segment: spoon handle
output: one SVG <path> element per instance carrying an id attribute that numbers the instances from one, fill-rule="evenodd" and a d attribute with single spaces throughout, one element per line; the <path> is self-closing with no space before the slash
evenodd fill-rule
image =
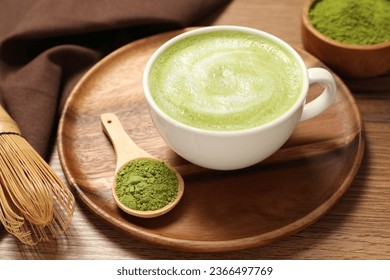
<path id="1" fill-rule="evenodd" d="M 101 121 L 103 126 L 103 130 L 109 138 L 114 148 L 117 162 L 116 163 L 116 174 L 122 166 L 128 162 L 135 159 L 140 158 L 154 158 L 139 147 L 133 142 L 124 129 L 116 115 L 112 113 L 106 113 L 101 115 Z"/>

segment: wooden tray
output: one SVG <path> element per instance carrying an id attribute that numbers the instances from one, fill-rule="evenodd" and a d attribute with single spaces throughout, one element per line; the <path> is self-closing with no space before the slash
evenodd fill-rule
<path id="1" fill-rule="evenodd" d="M 170 38 L 184 31 L 180 30 L 161 34 L 137 41 L 118 49 L 94 66 L 78 83 L 67 102 L 60 121 L 58 140 L 59 157 L 66 177 L 80 199 L 94 213 L 115 227 L 140 240 L 176 250 L 196 252 L 211 252 L 243 249 L 266 244 L 301 230 L 317 220 L 333 206 L 350 185 L 360 165 L 364 149 L 364 140 L 361 116 L 353 98 L 346 86 L 337 77 L 338 95 L 335 104 L 319 117 L 300 124 L 288 142 L 272 157 L 252 167 L 241 170 L 225 172 L 204 169 L 187 162 L 168 148 L 152 124 L 144 97 L 141 83 L 144 66 L 154 50 Z M 115 165 L 115 153 L 100 124 L 100 113 L 115 112 L 130 136 L 144 150 L 176 167 L 184 177 L 186 189 L 182 200 L 176 208 L 162 217 L 147 219 L 132 217 L 121 211 L 115 204 L 110 191 L 113 180 Z M 323 66 L 317 59 L 302 50 L 298 49 L 308 67 Z M 313 87 L 310 91 L 310 98 L 318 94 L 319 88 Z"/>

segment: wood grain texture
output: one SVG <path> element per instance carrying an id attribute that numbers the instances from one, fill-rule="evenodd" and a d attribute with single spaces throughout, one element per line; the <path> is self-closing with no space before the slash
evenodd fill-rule
<path id="1" fill-rule="evenodd" d="M 390 74 L 372 79 L 364 79 L 344 80 L 352 91 L 363 118 L 367 144 L 361 168 L 346 192 L 334 206 L 322 217 L 309 227 L 290 236 L 261 247 L 224 253 L 192 253 L 169 250 L 137 240 L 117 230 L 113 230 L 111 225 L 94 215 L 79 199 L 74 218 L 67 235 L 59 238 L 54 242 L 32 248 L 22 245 L 0 228 L 0 258 L 5 259 L 389 259 L 390 253 L 390 144 Z M 290 43 L 302 47 L 300 35 L 300 20 L 301 10 L 305 0 L 274 1 L 264 0 L 235 0 L 218 14 L 212 15 L 198 24 L 237 24 L 262 29 L 278 36 Z M 57 152 L 53 151 L 51 165 L 60 175 L 62 172 Z M 85 161 L 91 160 L 85 157 Z M 110 166 L 114 164 L 112 159 Z"/>
<path id="2" fill-rule="evenodd" d="M 338 95 L 332 107 L 318 117 L 301 123 L 285 146 L 271 158 L 254 167 L 232 172 L 218 172 L 198 167 L 182 159 L 169 149 L 153 126 L 144 97 L 141 83 L 144 65 L 155 50 L 166 41 L 185 31 L 181 30 L 161 34 L 134 42 L 112 53 L 89 71 L 75 88 L 67 104 L 60 122 L 58 145 L 60 157 L 66 177 L 79 196 L 94 213 L 131 236 L 147 242 L 176 250 L 206 252 L 244 249 L 269 243 L 300 230 L 317 220 L 339 199 L 349 186 L 360 164 L 364 147 L 361 119 L 358 110 L 350 93 L 341 81 L 337 79 Z M 138 146 L 177 169 L 183 176 L 186 186 L 186 193 L 181 202 L 175 209 L 161 217 L 147 221 L 128 216 L 118 209 L 110 195 L 115 165 L 115 155 L 98 122 L 101 114 L 108 111 L 117 113 L 126 131 Z M 298 49 L 308 67 L 322 66 L 320 62 L 306 52 Z M 311 89 L 308 100 L 322 91 L 318 86 Z"/>

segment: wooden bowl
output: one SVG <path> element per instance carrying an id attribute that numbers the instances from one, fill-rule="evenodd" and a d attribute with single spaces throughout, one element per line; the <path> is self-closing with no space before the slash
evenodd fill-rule
<path id="1" fill-rule="evenodd" d="M 341 76 L 353 78 L 366 78 L 378 76 L 390 72 L 390 41 L 371 45 L 358 45 L 339 42 L 328 37 L 319 32 L 311 23 L 308 16 L 309 10 L 314 1 L 315 0 L 309 0 L 304 4 L 301 22 L 301 31 L 302 41 L 305 49 L 326 64 Z"/>

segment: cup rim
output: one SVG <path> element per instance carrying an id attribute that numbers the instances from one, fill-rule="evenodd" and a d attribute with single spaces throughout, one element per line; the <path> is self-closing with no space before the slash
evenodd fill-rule
<path id="1" fill-rule="evenodd" d="M 155 51 L 149 59 L 144 69 L 142 82 L 143 84 L 143 92 L 148 104 L 152 110 L 165 120 L 173 125 L 199 134 L 208 135 L 241 135 L 250 134 L 273 127 L 289 118 L 302 106 L 307 94 L 309 83 L 307 68 L 303 60 L 296 50 L 286 42 L 272 34 L 255 28 L 233 25 L 218 25 L 214 26 L 200 27 L 180 34 L 168 40 Z M 239 31 L 262 36 L 275 42 L 282 46 L 291 53 L 299 64 L 303 77 L 303 83 L 301 92 L 298 98 L 295 102 L 292 107 L 277 118 L 267 123 L 248 128 L 237 130 L 210 130 L 191 126 L 178 121 L 167 114 L 159 108 L 151 94 L 149 86 L 149 74 L 153 65 L 160 54 L 173 44 L 189 36 L 199 34 L 222 30 L 226 30 Z"/>

